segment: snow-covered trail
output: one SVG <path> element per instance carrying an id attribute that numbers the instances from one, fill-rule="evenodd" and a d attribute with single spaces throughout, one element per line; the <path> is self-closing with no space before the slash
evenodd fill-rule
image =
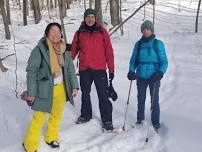
<path id="1" fill-rule="evenodd" d="M 137 103 L 136 94 L 136 82 L 133 82 L 126 124 L 126 131 L 115 134 L 103 134 L 101 130 L 100 118 L 97 95 L 93 84 L 92 88 L 93 118 L 89 123 L 77 126 L 74 122 L 80 114 L 80 94 L 76 99 L 76 105 L 74 109 L 69 103 L 65 108 L 60 134 L 60 140 L 61 146 L 59 150 L 52 150 L 43 141 L 42 135 L 38 152 L 109 152 L 135 152 L 177 152 L 182 151 L 186 152 L 202 150 L 201 141 L 202 134 L 200 130 L 202 127 L 201 110 L 202 102 L 201 98 L 202 74 L 202 33 L 197 35 L 193 33 L 194 29 L 193 27 L 195 18 L 194 8 L 185 7 L 178 13 L 177 0 L 169 0 L 165 1 L 161 0 L 157 6 L 156 20 L 155 24 L 157 37 L 165 42 L 169 63 L 169 68 L 162 82 L 160 94 L 161 114 L 161 121 L 164 126 L 164 134 L 161 136 L 156 135 L 152 127 L 149 136 L 149 143 L 145 144 L 147 121 L 141 127 L 130 128 L 134 124 L 136 120 Z M 11 57 L 5 62 L 10 68 L 7 74 L 0 74 L 0 80 L 1 84 L 0 93 L 0 125 L 1 129 L 0 136 L 0 140 L 1 152 L 22 152 L 22 144 L 24 133 L 31 118 L 32 112 L 20 99 L 16 99 L 14 95 L 15 80 L 14 79 L 14 58 Z M 118 101 L 113 102 L 113 116 L 114 126 L 121 129 L 124 119 L 129 86 L 129 82 L 126 77 L 128 70 L 128 65 L 134 42 L 138 40 L 141 36 L 140 27 L 143 17 L 143 10 L 124 25 L 125 33 L 123 37 L 116 33 L 112 38 L 112 41 L 115 52 L 115 63 L 116 67 L 114 85 L 119 97 Z M 26 28 L 17 27 L 19 36 L 16 38 L 20 41 L 26 39 L 29 47 L 33 47 L 40 37 L 48 21 L 44 21 L 38 25 L 31 25 Z M 29 55 L 28 49 L 20 44 L 16 49 L 21 51 L 19 54 L 19 70 L 18 74 L 19 84 L 19 91 L 25 90 L 25 73 L 26 61 Z M 78 27 L 81 20 L 82 11 L 78 11 L 76 3 L 73 9 L 68 12 L 69 17 L 77 19 L 66 21 L 75 23 L 67 25 L 68 41 L 70 42 L 74 32 Z M 130 8 L 122 14 L 124 18 L 130 15 L 138 5 L 132 0 L 128 0 L 128 4 L 124 4 L 124 8 Z M 146 114 L 146 121 L 147 120 L 150 106 L 150 99 L 147 95 Z M 151 19 L 151 14 L 152 10 L 149 6 L 146 10 L 146 19 Z M 183 4 L 187 6 L 188 1 Z M 28 33 L 24 36 L 23 37 L 23 33 Z M 44 126 L 43 132 L 46 130 Z M 9 41 L 8 44 L 13 44 Z M 201 26 L 199 30 L 202 31 Z M 27 37 L 31 35 L 34 37 Z"/>

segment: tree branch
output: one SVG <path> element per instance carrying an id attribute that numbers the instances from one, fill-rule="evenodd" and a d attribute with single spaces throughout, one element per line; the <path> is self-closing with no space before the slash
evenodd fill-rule
<path id="1" fill-rule="evenodd" d="M 5 57 L 0 59 L 0 61 L 2 61 L 9 57 L 10 56 L 14 55 L 14 53 L 13 53 L 11 54 L 10 54 L 6 56 Z"/>
<path id="2" fill-rule="evenodd" d="M 110 34 L 110 36 L 113 34 L 124 24 L 131 18 L 143 7 L 148 3 L 153 0 L 149 0 L 144 3 L 133 13 L 126 19 L 121 23 L 117 26 L 116 27 Z"/>

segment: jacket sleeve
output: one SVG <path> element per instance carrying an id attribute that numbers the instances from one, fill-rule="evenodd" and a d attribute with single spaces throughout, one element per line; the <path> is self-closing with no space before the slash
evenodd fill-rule
<path id="1" fill-rule="evenodd" d="M 39 71 L 39 68 L 41 64 L 41 55 L 40 51 L 38 47 L 35 47 L 32 51 L 28 61 L 28 64 L 26 69 L 27 75 L 26 74 L 27 80 L 27 88 L 28 94 L 29 96 L 33 96 L 35 97 L 37 93 L 37 83 L 36 83 L 38 71 Z"/>
<path id="2" fill-rule="evenodd" d="M 159 64 L 160 64 L 159 71 L 162 71 L 160 72 L 165 73 L 167 69 L 168 65 L 168 62 L 166 53 L 164 45 L 162 41 L 158 40 L 158 46 L 157 44 L 158 50 Z"/>
<path id="3" fill-rule="evenodd" d="M 136 61 L 137 57 L 138 45 L 139 42 L 136 42 L 131 56 L 129 66 L 129 71 L 134 72 L 136 71 L 137 66 Z"/>
<path id="4" fill-rule="evenodd" d="M 69 50 L 67 53 L 67 57 L 69 62 L 68 71 L 70 79 L 70 82 L 73 89 L 79 89 L 78 79 L 77 79 L 75 70 L 73 62 L 70 55 L 70 54 Z"/>
<path id="5" fill-rule="evenodd" d="M 78 46 L 77 47 L 78 43 L 78 32 L 76 32 L 73 39 L 71 49 L 71 56 L 72 60 L 74 60 L 78 52 L 77 48 Z"/>
<path id="6" fill-rule="evenodd" d="M 105 30 L 107 29 L 103 29 L 104 41 L 105 48 L 106 54 L 107 66 L 110 72 L 114 72 L 114 54 L 112 46 L 110 39 L 110 37 L 107 31 Z"/>

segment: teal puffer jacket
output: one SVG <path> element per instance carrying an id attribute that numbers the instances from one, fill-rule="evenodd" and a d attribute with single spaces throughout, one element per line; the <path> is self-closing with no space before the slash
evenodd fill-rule
<path id="1" fill-rule="evenodd" d="M 168 65 L 168 62 L 164 46 L 163 42 L 159 40 L 155 39 L 155 35 L 153 35 L 153 36 L 146 40 L 142 39 L 136 42 L 132 55 L 130 60 L 129 71 L 134 72 L 135 72 L 138 78 L 142 78 L 147 79 L 151 77 L 154 72 L 161 71 L 159 72 L 165 73 L 167 69 Z M 138 51 L 138 47 L 139 49 L 139 54 Z M 154 44 L 155 41 L 155 46 Z"/>
<path id="2" fill-rule="evenodd" d="M 34 96 L 35 98 L 34 104 L 32 107 L 33 110 L 46 112 L 50 113 L 52 108 L 53 98 L 54 77 L 53 76 L 50 69 L 49 51 L 45 44 L 44 39 L 40 40 L 37 46 L 33 49 L 29 58 L 28 63 L 26 70 L 27 74 L 27 85 L 28 95 L 30 96 Z M 72 90 L 74 89 L 78 89 L 79 87 L 78 81 L 75 72 L 74 66 L 70 54 L 71 56 L 71 54 L 69 46 L 67 43 L 67 48 L 65 52 L 64 57 L 65 63 L 63 69 L 63 77 L 64 81 L 67 100 L 74 105 L 74 103 L 72 95 Z"/>

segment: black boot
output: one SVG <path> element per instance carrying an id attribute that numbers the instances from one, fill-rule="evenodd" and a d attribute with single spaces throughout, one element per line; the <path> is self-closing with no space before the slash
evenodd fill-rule
<path id="1" fill-rule="evenodd" d="M 85 119 L 84 117 L 80 116 L 79 116 L 76 122 L 76 124 L 82 124 L 87 122 L 91 119 Z"/>
<path id="2" fill-rule="evenodd" d="M 59 147 L 59 143 L 56 141 L 54 140 L 50 142 L 51 143 L 45 142 L 52 148 L 58 148 Z"/>

